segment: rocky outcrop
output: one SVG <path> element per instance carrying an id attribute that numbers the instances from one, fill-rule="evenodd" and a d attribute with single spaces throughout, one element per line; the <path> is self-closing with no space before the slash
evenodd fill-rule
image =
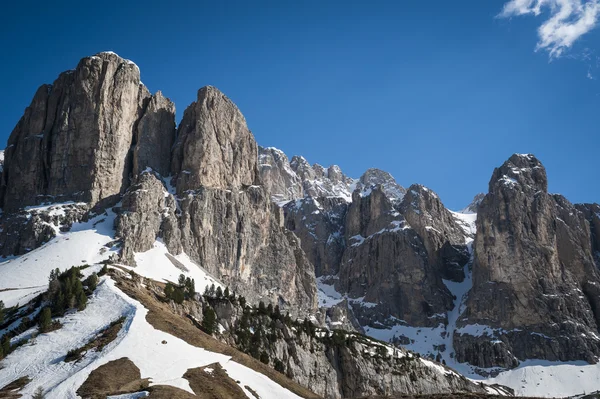
<path id="1" fill-rule="evenodd" d="M 31 251 L 49 241 L 62 231 L 68 231 L 74 223 L 87 220 L 89 208 L 84 204 L 68 204 L 57 204 L 48 206 L 34 207 L 27 208 L 18 212 L 3 214 L 0 218 L 0 256 L 7 257 L 13 255 L 21 255 Z"/>
<path id="2" fill-rule="evenodd" d="M 272 147 L 264 148 L 259 146 L 259 161 L 258 166 L 262 183 L 272 195 L 273 201 L 280 202 L 303 198 L 304 194 L 302 181 L 298 175 L 292 170 L 287 156 L 282 151 Z"/>
<path id="3" fill-rule="evenodd" d="M 474 244 L 473 285 L 464 315 L 459 324 L 465 329 L 474 324 L 490 326 L 494 340 L 479 336 L 475 341 L 456 334 L 454 341 L 458 359 L 483 367 L 497 366 L 510 367 L 515 365 L 515 359 L 580 360 L 595 362 L 600 354 L 600 343 L 597 312 L 597 296 L 600 278 L 592 256 L 592 236 L 589 222 L 583 213 L 561 196 L 548 194 L 546 172 L 541 163 L 532 155 L 515 154 L 492 174 L 488 193 L 479 206 L 477 222 L 477 233 Z M 497 340 L 503 343 L 490 350 Z M 486 357 L 481 357 L 481 353 L 491 353 Z"/>
<path id="4" fill-rule="evenodd" d="M 198 92 L 197 100 L 186 109 L 177 133 L 177 138 L 173 152 L 171 172 L 177 176 L 176 182 L 177 194 L 181 196 L 188 190 L 194 190 L 201 187 L 227 189 L 259 184 L 257 164 L 258 154 L 257 145 L 246 124 L 245 118 L 232 101 L 213 86 L 202 87 Z"/>
<path id="5" fill-rule="evenodd" d="M 436 326 L 441 322 L 445 322 L 445 313 L 453 308 L 453 297 L 442 282 L 444 264 L 440 260 L 443 246 L 451 239 L 442 235 L 450 231 L 457 234 L 455 240 L 465 240 L 450 217 L 447 227 L 441 219 L 438 233 L 426 228 L 432 221 L 427 215 L 441 211 L 431 206 L 431 201 L 419 202 L 417 187 L 411 187 L 399 207 L 399 213 L 379 186 L 363 197 L 356 190 L 346 218 L 346 236 L 349 243 L 343 256 L 336 288 L 354 298 L 361 298 L 367 304 L 355 303 L 354 311 L 362 325 L 390 325 L 400 320 L 413 326 Z M 411 214 L 421 212 L 425 221 Z M 410 223 L 409 218 L 413 220 L 414 226 Z M 420 188 L 420 192 L 428 189 Z"/>
<path id="6" fill-rule="evenodd" d="M 379 185 L 381 185 L 381 191 L 383 191 L 388 199 L 393 202 L 400 202 L 406 193 L 406 189 L 398 184 L 391 174 L 382 170 L 374 168 L 370 168 L 360 178 L 355 188 L 361 192 L 363 196 Z"/>
<path id="7" fill-rule="evenodd" d="M 308 197 L 318 198 L 323 197 L 336 197 L 343 198 L 346 202 L 350 201 L 353 188 L 357 181 L 346 176 L 336 164 L 325 168 L 318 164 L 310 165 L 306 159 L 300 156 L 294 156 L 290 162 L 283 152 L 275 148 L 265 148 L 259 147 L 259 169 L 262 182 L 270 191 L 274 201 L 282 204 L 288 201 Z"/>
<path id="8" fill-rule="evenodd" d="M 161 134 L 163 126 L 151 127 L 152 122 L 163 118 L 172 119 L 172 115 L 164 115 L 160 109 L 147 106 L 151 99 L 150 93 L 140 82 L 140 72 L 135 64 L 112 53 L 101 53 L 94 56 L 82 59 L 75 70 L 62 73 L 53 84 L 41 86 L 10 136 L 5 153 L 5 161 L 0 192 L 0 201 L 5 211 L 11 211 L 26 205 L 71 200 L 92 204 L 116 202 L 128 186 L 128 179 L 132 170 L 131 149 L 140 119 L 144 119 L 137 152 L 142 155 L 144 143 L 154 145 L 152 141 L 147 141 L 147 132 L 153 130 L 157 134 Z M 146 165 L 138 159 L 137 169 L 144 169 Z M 149 115 L 143 118 L 146 112 L 150 114 L 160 112 L 161 116 Z"/>

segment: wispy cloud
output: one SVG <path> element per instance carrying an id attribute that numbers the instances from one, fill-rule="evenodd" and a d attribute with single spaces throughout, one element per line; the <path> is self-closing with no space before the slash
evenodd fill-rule
<path id="1" fill-rule="evenodd" d="M 504 6 L 502 12 L 497 16 L 504 18 L 527 15 L 539 16 L 546 9 L 549 13 L 549 17 L 538 29 L 539 40 L 535 50 L 543 50 L 548 52 L 551 59 L 560 57 L 564 51 L 572 47 L 573 43 L 590 31 L 595 28 L 600 17 L 600 0 L 510 0 Z"/>

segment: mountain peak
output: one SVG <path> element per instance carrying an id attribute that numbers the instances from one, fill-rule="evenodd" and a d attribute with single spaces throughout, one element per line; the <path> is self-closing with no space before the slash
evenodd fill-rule
<path id="1" fill-rule="evenodd" d="M 494 192 L 497 187 L 519 188 L 523 190 L 530 190 L 547 192 L 547 177 L 545 168 L 539 160 L 532 154 L 513 154 L 503 165 L 495 169 L 489 184 L 489 191 Z"/>

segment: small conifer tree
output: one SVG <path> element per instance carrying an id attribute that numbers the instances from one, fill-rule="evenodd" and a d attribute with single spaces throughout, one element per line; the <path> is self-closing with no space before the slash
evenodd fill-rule
<path id="1" fill-rule="evenodd" d="M 49 307 L 45 307 L 40 313 L 38 324 L 39 328 L 39 331 L 43 333 L 48 331 L 50 328 L 52 322 L 51 317 L 51 310 Z"/>

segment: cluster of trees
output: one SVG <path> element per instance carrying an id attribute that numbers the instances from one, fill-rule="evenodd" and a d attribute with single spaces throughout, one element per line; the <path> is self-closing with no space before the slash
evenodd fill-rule
<path id="1" fill-rule="evenodd" d="M 68 309 L 76 308 L 80 311 L 85 309 L 87 305 L 87 295 L 95 290 L 98 282 L 98 276 L 94 273 L 92 274 L 82 282 L 81 279 L 82 275 L 79 267 L 73 267 L 61 273 L 59 269 L 56 269 L 51 272 L 49 278 L 49 289 L 47 293 L 47 299 L 50 304 L 51 315 L 56 316 L 62 316 Z"/>
<path id="2" fill-rule="evenodd" d="M 183 303 L 184 300 L 193 298 L 195 294 L 195 280 L 180 274 L 178 281 L 178 285 L 175 285 L 170 282 L 167 283 L 164 290 L 165 297 L 169 299 L 174 301 L 179 304 Z"/>
<path id="3" fill-rule="evenodd" d="M 227 286 L 224 291 L 220 286 L 216 287 L 215 288 L 215 284 L 211 284 L 211 286 L 206 286 L 204 292 L 203 296 L 206 298 L 221 300 L 228 300 L 233 303 L 236 301 L 236 294 L 230 291 Z M 244 297 L 237 298 L 243 302 L 239 304 L 245 307 L 246 301 Z"/>

